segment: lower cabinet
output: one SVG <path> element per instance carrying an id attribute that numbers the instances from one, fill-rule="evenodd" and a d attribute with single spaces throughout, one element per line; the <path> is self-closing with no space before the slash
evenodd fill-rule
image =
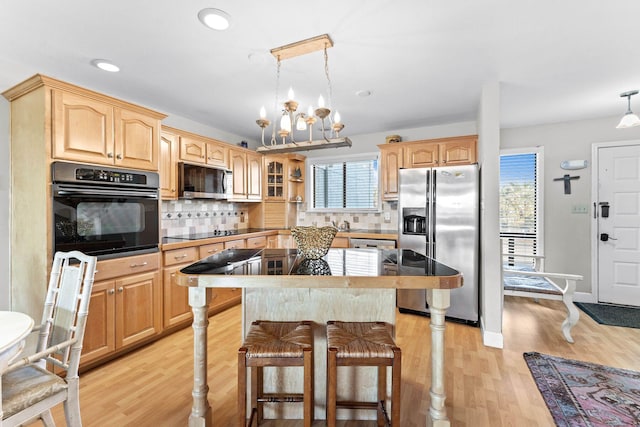
<path id="1" fill-rule="evenodd" d="M 153 337 L 162 331 L 162 294 L 161 283 L 158 271 L 159 265 L 159 253 L 107 260 L 98 262 L 83 344 L 81 364 L 85 365 Z"/>
<path id="2" fill-rule="evenodd" d="M 188 288 L 176 284 L 174 280 L 176 272 L 188 265 L 219 252 L 230 247 L 244 247 L 245 239 L 231 243 L 215 243 L 178 249 L 163 251 L 163 306 L 164 310 L 163 323 L 165 329 L 184 325 L 190 323 L 192 319 L 192 311 L 188 299 Z M 209 315 L 217 313 L 241 302 L 241 292 L 239 288 L 215 288 L 213 292 L 213 296 L 209 308 Z"/>
<path id="3" fill-rule="evenodd" d="M 165 329 L 188 322 L 192 319 L 192 313 L 188 301 L 188 288 L 177 285 L 174 280 L 176 272 L 199 259 L 198 247 L 190 247 L 188 248 L 163 251 L 163 306 L 164 310 L 163 315 L 163 324 Z"/>

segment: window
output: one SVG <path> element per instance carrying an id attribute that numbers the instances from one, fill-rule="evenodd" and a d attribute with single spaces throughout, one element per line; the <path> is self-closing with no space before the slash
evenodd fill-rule
<path id="1" fill-rule="evenodd" d="M 543 151 L 541 147 L 532 149 L 508 150 L 503 150 L 500 159 L 500 234 L 503 254 L 515 253 L 519 254 L 538 255 L 543 253 L 542 238 L 543 234 L 542 229 L 542 160 Z"/>
<path id="2" fill-rule="evenodd" d="M 311 209 L 316 210 L 377 210 L 379 197 L 378 192 L 378 162 L 377 155 L 370 155 L 346 160 L 342 159 L 310 159 L 309 164 L 311 181 L 310 196 L 312 202 Z"/>

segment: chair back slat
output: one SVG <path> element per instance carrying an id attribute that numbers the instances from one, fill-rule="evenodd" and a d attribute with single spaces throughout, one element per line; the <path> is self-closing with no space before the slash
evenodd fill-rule
<path id="1" fill-rule="evenodd" d="M 43 351 L 48 348 L 53 348 L 72 339 L 78 340 L 73 346 L 64 345 L 56 352 L 56 359 L 65 366 L 73 356 L 74 349 L 77 348 L 76 355 L 74 362 L 77 368 L 82 342 L 97 260 L 96 257 L 86 255 L 77 251 L 71 252 L 57 252 L 54 257 L 43 315 L 42 325 L 39 338 L 38 351 Z M 46 358 L 51 361 L 51 357 Z"/>
<path id="2" fill-rule="evenodd" d="M 51 337 L 49 343 L 50 346 L 59 344 L 71 338 L 76 319 L 76 314 L 78 306 L 79 296 L 82 280 L 82 270 L 77 266 L 64 265 L 60 276 L 58 292 L 52 325 Z"/>

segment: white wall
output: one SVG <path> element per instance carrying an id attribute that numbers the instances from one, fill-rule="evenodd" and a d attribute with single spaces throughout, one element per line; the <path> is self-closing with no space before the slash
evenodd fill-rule
<path id="1" fill-rule="evenodd" d="M 500 136 L 500 86 L 498 82 L 487 83 L 483 88 L 478 117 L 478 162 L 481 168 L 480 213 L 481 240 L 480 247 L 481 260 L 480 279 L 480 302 L 481 324 L 484 345 L 503 348 L 502 323 L 502 300 L 503 290 L 501 278 L 501 268 L 499 230 L 499 158 Z"/>
<path id="2" fill-rule="evenodd" d="M 240 136 L 222 131 L 214 127 L 200 123 L 194 121 L 172 113 L 164 113 L 169 115 L 161 122 L 165 125 L 196 134 L 212 138 L 234 145 L 236 145 L 243 140 Z M 256 141 L 247 141 L 250 148 L 256 146 Z"/>
<path id="3" fill-rule="evenodd" d="M 510 129 L 502 129 L 501 134 L 501 148 L 514 148 L 544 146 L 544 250 L 546 270 L 584 275 L 584 280 L 577 283 L 576 300 L 588 301 L 592 298 L 591 255 L 591 219 L 593 214 L 591 188 L 592 170 L 591 147 L 593 143 L 636 139 L 640 139 L 640 127 L 625 129 L 616 129 L 620 116 L 614 117 Z M 560 168 L 561 160 L 585 159 L 589 161 L 589 165 L 586 169 L 567 171 Z M 571 194 L 565 196 L 563 183 L 552 180 L 561 177 L 565 174 L 581 177 L 577 180 L 571 181 Z M 588 207 L 588 214 L 572 214 L 572 206 L 583 205 Z"/>
<path id="4" fill-rule="evenodd" d="M 10 164 L 9 160 L 10 154 L 10 128 L 9 124 L 10 114 L 10 105 L 8 101 L 0 96 L 0 310 L 9 310 L 11 305 L 10 258 L 9 211 Z"/>

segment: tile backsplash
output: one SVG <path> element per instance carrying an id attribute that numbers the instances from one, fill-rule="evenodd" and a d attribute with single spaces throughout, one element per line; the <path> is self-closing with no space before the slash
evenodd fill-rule
<path id="1" fill-rule="evenodd" d="M 343 224 L 346 220 L 350 225 L 350 229 L 355 230 L 369 230 L 373 231 L 386 230 L 396 230 L 398 221 L 397 207 L 397 203 L 391 203 L 383 202 L 381 212 L 355 212 L 341 213 L 319 212 L 298 212 L 297 220 L 297 224 L 307 226 L 315 225 L 317 226 L 332 225 L 334 222 L 339 225 Z"/>
<path id="2" fill-rule="evenodd" d="M 247 228 L 248 220 L 248 206 L 243 203 L 232 203 L 223 201 L 193 200 L 180 199 L 182 200 L 162 201 L 161 228 L 161 237 L 211 232 L 217 230 L 241 230 Z"/>
<path id="3" fill-rule="evenodd" d="M 248 204 L 244 203 L 234 203 L 222 201 L 198 200 L 182 200 L 162 201 L 161 228 L 161 237 L 170 236 L 205 233 L 217 230 L 240 230 L 247 229 L 249 221 Z M 348 221 L 352 230 L 396 230 L 398 221 L 397 204 L 383 202 L 381 212 L 370 213 L 366 212 L 333 213 L 323 212 L 310 212 L 299 210 L 297 216 L 297 225 L 315 225 L 319 226 L 330 225 L 334 222 L 339 225 Z"/>

